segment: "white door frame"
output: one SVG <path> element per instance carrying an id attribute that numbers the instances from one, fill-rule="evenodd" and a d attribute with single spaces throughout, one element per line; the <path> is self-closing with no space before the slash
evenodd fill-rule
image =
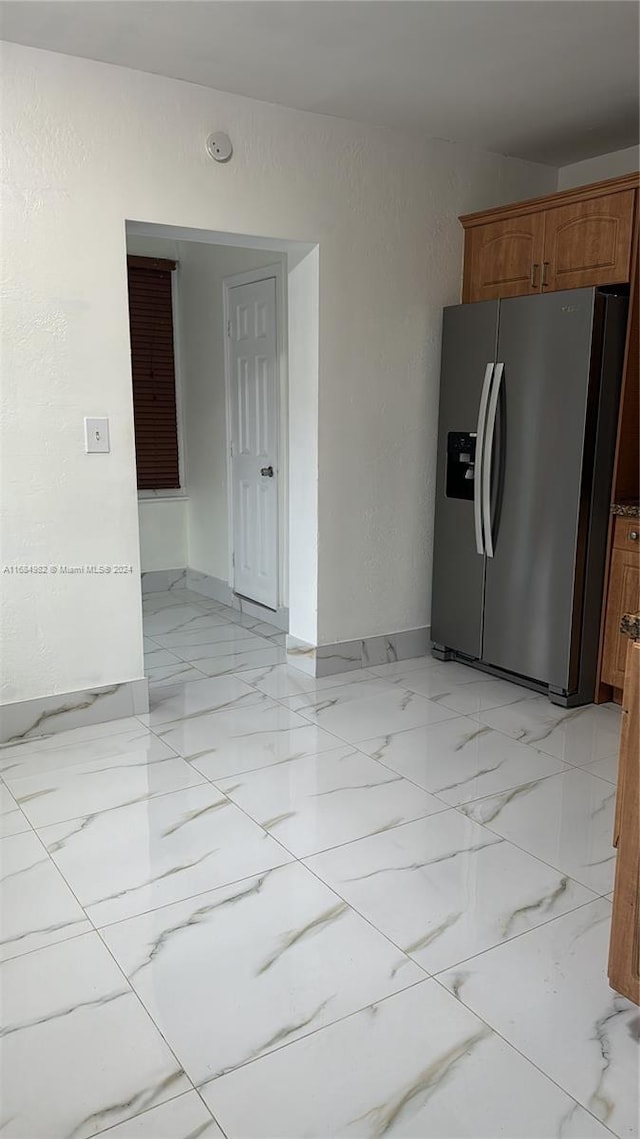
<path id="1" fill-rule="evenodd" d="M 281 607 L 283 603 L 283 582 L 284 570 L 288 563 L 287 536 L 283 520 L 287 519 L 288 501 L 288 422 L 286 333 L 287 270 L 281 262 L 226 277 L 222 281 L 223 295 L 223 314 L 225 381 L 228 524 L 228 583 L 235 593 L 233 488 L 232 481 L 232 470 L 231 361 L 229 332 L 230 310 L 230 290 L 235 287 L 276 278 L 276 411 L 278 426 L 278 474 L 277 533 L 278 552 L 277 565 L 277 607 Z"/>

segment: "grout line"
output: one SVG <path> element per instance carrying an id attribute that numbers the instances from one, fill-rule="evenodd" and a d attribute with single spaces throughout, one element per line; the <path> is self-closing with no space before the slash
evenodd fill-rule
<path id="1" fill-rule="evenodd" d="M 154 761 L 149 767 L 153 767 L 158 763 L 168 762 L 168 760 L 179 759 L 191 770 L 202 777 L 200 781 L 157 793 L 153 793 L 107 807 L 103 807 L 72 818 L 66 818 L 36 825 L 31 823 L 33 830 L 37 833 L 53 826 L 62 826 L 67 823 L 75 822 L 89 818 L 108 814 L 114 811 L 160 799 L 170 795 L 204 786 L 212 782 L 180 756 L 166 756 L 163 760 Z M 126 771 L 130 766 L 122 765 Z M 54 774 L 61 774 L 59 770 Z M 75 769 L 69 769 L 72 773 Z"/>
<path id="2" fill-rule="evenodd" d="M 218 1119 L 214 1114 L 212 1110 L 206 1102 L 203 1097 L 200 1089 L 206 1085 L 200 1085 L 194 1089 L 205 1108 L 209 1113 L 223 1136 L 228 1139 L 228 1133 L 223 1128 Z M 191 1139 L 188 1135 L 185 1139 Z"/>
<path id="3" fill-rule="evenodd" d="M 410 783 L 422 791 L 428 793 L 444 804 L 444 809 L 454 809 L 468 819 L 470 818 L 463 809 L 471 803 L 479 801 L 484 798 L 490 798 L 507 790 L 513 790 L 518 787 L 525 785 L 527 781 L 523 784 L 515 784 L 514 787 L 503 789 L 499 792 L 494 792 L 484 796 L 480 796 L 476 799 L 467 801 L 463 804 L 452 805 L 443 799 L 436 793 L 428 791 L 420 785 L 416 783 L 408 777 L 403 775 L 387 765 L 381 760 L 375 759 L 371 756 L 366 756 L 373 762 L 378 763 L 387 770 L 394 771 L 395 774 L 399 774 Z M 483 827 L 491 833 L 497 835 L 504 841 L 506 841 L 530 857 L 547 866 L 555 872 L 574 881 L 585 889 L 589 890 L 595 897 L 604 895 L 600 895 L 589 886 L 565 871 L 541 858 L 537 855 L 527 850 L 511 839 L 507 839 L 498 832 L 487 826 L 483 823 L 478 823 L 475 819 L 470 819 L 471 822 Z M 333 735 L 340 744 L 348 746 L 354 749 L 364 755 L 368 755 L 357 744 L 343 738 L 335 732 L 321 726 L 319 723 L 309 720 L 308 722 L 328 733 L 329 735 Z M 248 770 L 244 772 L 238 772 L 228 776 L 220 777 L 221 778 L 232 778 L 236 776 L 251 774 L 251 771 L 265 770 L 269 767 L 276 766 L 288 760 L 281 760 L 273 764 L 266 765 L 258 768 Z M 539 777 L 535 782 L 557 777 L 559 775 L 565 775 L 568 771 L 577 769 L 572 765 L 567 765 L 564 771 L 562 771 Z M 301 715 L 300 711 L 291 709 L 284 701 L 293 698 L 291 697 L 279 698 L 273 697 L 274 700 L 288 711 L 293 712 L 297 715 Z M 550 756 L 546 753 L 540 753 L 539 750 L 532 745 L 523 743 L 522 746 L 529 747 L 537 754 L 542 754 L 545 758 L 555 759 L 557 762 L 564 763 L 565 761 L 556 758 L 558 757 Z M 491 731 L 498 731 L 498 734 L 502 735 L 513 742 L 522 743 L 522 741 L 514 741 L 513 737 L 506 735 L 506 733 L 502 733 L 497 729 L 492 728 L 486 724 Z M 397 824 L 400 826 L 408 825 L 408 822 L 414 822 L 418 820 L 409 820 L 405 823 Z M 459 718 L 475 719 L 472 717 L 466 717 L 462 713 Z M 314 754 L 319 755 L 324 753 L 321 752 L 317 753 L 310 753 L 310 757 Z M 401 729 L 401 731 L 410 731 L 414 729 Z M 404 691 L 400 686 L 396 686 L 400 691 Z M 361 836 L 361 838 L 372 837 L 371 835 L 368 836 Z M 308 719 L 303 714 L 302 719 Z M 361 839 L 354 839 L 353 841 L 361 841 Z M 325 850 L 336 849 L 330 847 Z M 312 855 L 305 855 L 305 857 L 312 857 Z M 367 742 L 363 740 L 358 742 L 361 743 Z M 323 749 L 324 752 L 332 749 Z M 434 815 L 442 812 L 433 812 Z M 428 696 L 422 698 L 429 700 Z M 601 782 L 609 782 L 602 779 Z M 325 853 L 323 851 L 314 853 Z M 338 845 L 348 845 L 346 843 Z M 370 737 L 374 739 L 379 737 Z M 429 727 L 428 724 L 423 726 Z M 444 723 L 448 721 L 440 721 Z M 205 778 L 210 779 L 206 775 Z M 331 689 L 326 690 L 331 692 Z M 421 816 L 424 817 L 431 817 L 429 816 Z M 480 722 L 476 720 L 473 722 Z M 255 822 L 257 820 L 251 820 Z M 208 780 L 212 782 L 213 780 Z"/>
<path id="4" fill-rule="evenodd" d="M 426 974 L 405 987 L 385 995 L 338 1017 L 303 1034 L 276 1046 L 271 1049 L 229 1068 L 223 1072 L 204 1081 L 196 1086 L 197 1091 L 214 1084 L 228 1075 L 242 1070 L 298 1044 L 345 1021 L 398 996 L 433 980 L 431 976 Z"/>
<path id="5" fill-rule="evenodd" d="M 175 1075 L 182 1075 L 190 1086 L 186 1091 L 195 1090 L 195 1085 L 185 1070 L 183 1065 L 173 1048 L 169 1043 L 160 1027 L 149 1011 L 136 990 L 122 968 L 98 929 L 94 927 L 96 935 L 118 969 L 143 1012 L 157 1031 L 177 1065 L 178 1071 Z M 169 1102 L 183 1093 L 176 1094 L 149 1106 L 151 1107 L 158 1106 L 162 1103 Z M 127 1118 L 133 1119 L 135 1115 Z"/>
<path id="6" fill-rule="evenodd" d="M 203 890 L 199 890 L 192 894 L 176 898 L 145 910 L 119 917 L 114 921 L 104 922 L 98 925 L 85 911 L 96 932 L 107 930 L 131 921 L 160 912 L 172 906 L 189 902 L 206 895 L 251 881 L 264 875 L 281 869 L 293 863 L 293 858 L 266 869 L 257 870 L 250 874 L 239 878 L 208 886 Z M 88 906 L 98 905 L 98 902 L 87 903 Z"/>
<path id="7" fill-rule="evenodd" d="M 602 900 L 603 896 L 595 895 L 557 914 L 553 914 L 540 922 L 507 938 L 502 939 L 494 944 L 490 945 L 463 959 L 435 971 L 431 976 L 435 979 L 450 971 L 458 969 L 491 952 L 531 934 L 556 921 L 574 914 L 581 909 Z"/>
<path id="8" fill-rule="evenodd" d="M 511 1049 L 519 1055 L 530 1065 L 538 1071 L 569 1098 L 591 1116 L 612 1135 L 619 1139 L 618 1135 L 614 1132 L 585 1105 L 561 1084 L 534 1061 L 483 1017 L 477 1012 L 460 997 L 453 994 L 442 982 L 439 975 L 433 975 L 432 980 L 439 984 L 443 989 L 483 1023 Z M 558 915 L 558 919 L 564 915 Z"/>
<path id="9" fill-rule="evenodd" d="M 549 862 L 537 854 L 533 853 L 514 839 L 510 837 L 508 838 L 492 828 L 486 823 L 481 823 L 474 819 L 469 820 L 484 828 L 491 833 L 501 838 L 532 858 L 545 865 L 556 872 L 570 878 L 585 889 L 589 890 L 595 897 L 604 896 L 612 890 L 613 886 L 604 894 L 600 894 L 598 890 L 587 884 L 580 879 Z M 466 818 L 470 818 L 463 809 L 464 806 L 468 806 L 471 804 L 465 804 L 454 808 Z M 544 776 L 540 781 L 556 778 L 565 774 L 563 771 L 554 775 Z M 614 863 L 617 855 L 615 848 L 612 845 L 611 848 L 614 852 L 612 856 Z M 517 786 L 527 786 L 525 783 Z"/>
<path id="10" fill-rule="evenodd" d="M 79 906 L 91 928 L 78 933 L 76 937 L 63 940 L 74 940 L 78 937 L 96 934 L 104 948 L 111 958 L 124 980 L 127 987 L 143 1011 L 163 1040 L 168 1050 L 175 1060 L 178 1070 L 176 1074 L 183 1075 L 190 1086 L 190 1090 L 196 1090 L 193 1082 L 187 1074 L 182 1064 L 154 1019 L 149 1012 L 102 936 L 100 930 L 97 928 L 66 877 L 54 861 L 39 835 L 35 834 L 49 859 Z M 150 1107 L 158 1106 L 186 1093 L 178 1093 L 174 1096 L 169 1096 L 155 1104 L 151 1104 Z M 55 942 L 38 948 L 45 949 L 65 942 Z M 115 1121 L 119 1123 L 128 1121 L 125 1119 Z M 136 1115 L 127 1117 L 132 1120 Z M 34 948 L 30 953 L 37 952 Z"/>
<path id="11" fill-rule="evenodd" d="M 118 1121 L 99 1131 L 92 1134 L 95 1136 L 109 1136 L 109 1133 L 115 1128 L 125 1124 L 132 1123 L 160 1107 L 188 1096 L 195 1094 L 202 1103 L 205 1109 L 211 1117 L 212 1121 L 217 1123 L 210 1109 L 195 1086 L 192 1087 L 167 1100 L 154 1104 L 133 1116 L 131 1116 L 126 1119 Z M 202 1128 L 198 1128 L 192 1135 L 197 1137 L 201 1132 Z M 209 1120 L 205 1125 L 209 1126 Z M 223 1134 L 227 1139 L 224 1131 Z M 185 1139 L 189 1139 L 188 1135 Z"/>
<path id="12" fill-rule="evenodd" d="M 257 827 L 278 846 L 282 848 L 283 852 L 288 856 L 289 861 L 266 870 L 258 871 L 241 879 L 236 880 L 236 882 L 254 879 L 262 874 L 268 873 L 274 870 L 282 870 L 289 866 L 296 864 L 301 865 L 306 872 L 311 874 L 326 890 L 338 897 L 345 903 L 349 910 L 361 918 L 369 926 L 374 930 L 376 934 L 395 948 L 408 963 L 410 962 L 424 974 L 424 977 L 410 985 L 403 986 L 395 990 L 396 994 L 421 983 L 425 980 L 429 979 L 430 975 L 389 937 L 375 926 L 366 916 L 362 914 L 335 890 L 325 882 L 312 870 L 304 864 L 301 860 L 285 847 L 283 843 L 276 839 L 241 807 L 226 796 L 224 797 L 250 821 L 253 825 Z M 219 886 L 213 886 L 206 890 L 191 896 L 191 898 L 199 897 L 203 894 L 208 894 L 218 889 L 225 889 L 235 884 L 233 882 L 220 884 Z M 99 929 L 92 923 L 97 932 L 117 924 L 143 916 L 139 913 L 122 919 L 118 922 L 105 924 Z M 338 1023 L 332 1020 L 328 1024 L 319 1026 L 310 1032 L 297 1037 L 296 1040 L 300 1040 L 312 1035 L 333 1023 Z M 162 909 L 191 899 L 183 898 L 177 899 L 161 907 L 156 907 L 146 913 L 155 913 L 157 909 Z M 295 1041 L 289 1041 L 261 1055 L 269 1055 L 273 1052 L 278 1051 L 289 1044 L 295 1043 Z M 244 1067 L 246 1063 L 252 1062 L 261 1057 L 254 1057 L 252 1061 L 246 1061 L 229 1069 L 229 1071 L 236 1070 L 240 1067 Z M 215 788 L 219 793 L 224 794 L 211 780 L 207 779 L 207 782 Z M 355 1014 L 351 1012 L 338 1019 L 345 1019 L 346 1017 Z M 371 1005 L 366 1005 L 356 1011 L 362 1011 Z M 152 1016 L 148 1009 L 148 1016 Z M 205 1081 L 206 1084 L 214 1081 Z M 375 1001 L 371 1003 L 379 1003 Z"/>

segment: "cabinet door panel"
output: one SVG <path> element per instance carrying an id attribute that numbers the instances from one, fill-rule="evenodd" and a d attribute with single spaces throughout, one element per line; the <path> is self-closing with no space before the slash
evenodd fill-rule
<path id="1" fill-rule="evenodd" d="M 474 301 L 526 295 L 540 291 L 541 268 L 545 216 L 541 212 L 475 227 L 467 231 L 467 241 L 464 301 Z"/>
<path id="2" fill-rule="evenodd" d="M 608 973 L 610 986 L 635 1003 L 640 1004 L 640 757 L 638 746 L 640 731 L 640 644 L 628 642 L 626 681 L 624 691 L 616 813 L 616 843 L 618 849 L 613 904 Z"/>
<path id="3" fill-rule="evenodd" d="M 635 192 L 630 190 L 551 209 L 545 215 L 544 261 L 546 270 L 544 278 L 546 289 L 555 290 L 625 282 L 629 281 L 634 200 Z"/>
<path id="4" fill-rule="evenodd" d="M 623 550 L 614 546 L 612 556 L 607 605 L 602 670 L 602 682 L 622 690 L 624 683 L 625 666 L 628 638 L 620 633 L 620 622 L 623 615 L 628 612 L 635 613 L 640 609 L 640 560 L 637 550 Z"/>

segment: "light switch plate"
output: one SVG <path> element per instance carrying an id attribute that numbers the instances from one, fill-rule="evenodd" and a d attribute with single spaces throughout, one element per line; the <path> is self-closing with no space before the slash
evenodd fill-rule
<path id="1" fill-rule="evenodd" d="M 110 451 L 109 428 L 109 422 L 108 418 L 85 417 L 84 421 L 85 429 L 85 448 L 87 453 L 107 453 Z"/>

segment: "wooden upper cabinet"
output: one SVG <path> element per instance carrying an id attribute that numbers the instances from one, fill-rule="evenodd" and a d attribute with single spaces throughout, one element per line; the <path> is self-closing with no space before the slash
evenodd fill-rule
<path id="1" fill-rule="evenodd" d="M 630 278 L 638 178 L 636 174 L 477 214 L 463 216 L 461 221 L 465 229 L 465 253 L 462 300 L 466 302 L 526 295 L 539 292 L 588 286 L 627 283 Z"/>
<path id="2" fill-rule="evenodd" d="M 465 284 L 464 301 L 478 301 L 510 296 L 527 295 L 540 290 L 541 266 L 543 258 L 544 217 L 541 212 L 496 222 L 474 228 L 468 235 L 468 246 L 465 257 Z"/>
<path id="3" fill-rule="evenodd" d="M 568 289 L 586 286 L 621 283 L 629 281 L 634 204 L 634 190 L 622 192 L 558 207 L 545 212 L 544 267 L 543 283 L 549 290 Z"/>

